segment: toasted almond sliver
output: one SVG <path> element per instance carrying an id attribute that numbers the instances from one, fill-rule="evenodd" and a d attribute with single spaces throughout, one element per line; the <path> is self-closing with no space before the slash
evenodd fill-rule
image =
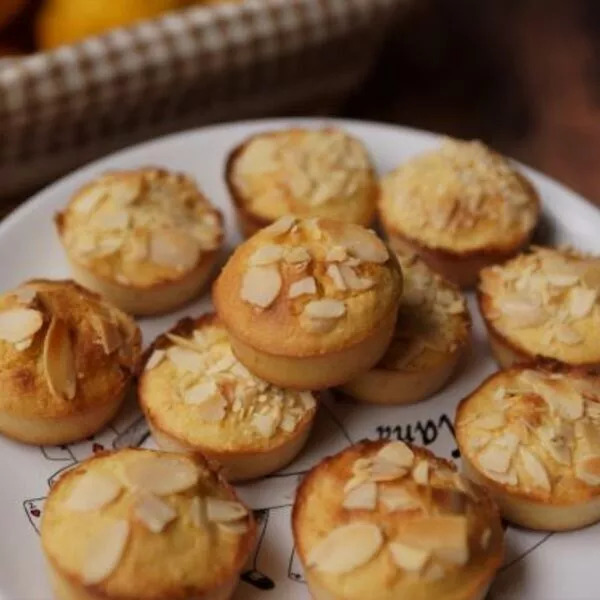
<path id="1" fill-rule="evenodd" d="M 296 217 L 289 215 L 284 215 L 270 225 L 261 230 L 268 235 L 274 237 L 287 233 L 293 226 L 296 222 Z"/>
<path id="2" fill-rule="evenodd" d="M 401 441 L 396 441 L 394 442 L 390 442 L 384 445 L 377 453 L 376 457 L 397 465 L 401 467 L 408 468 L 412 466 L 414 461 L 414 453 L 407 444 Z"/>
<path id="3" fill-rule="evenodd" d="M 325 260 L 328 262 L 344 262 L 347 258 L 347 254 L 346 249 L 342 246 L 334 246 L 328 250 Z"/>
<path id="4" fill-rule="evenodd" d="M 205 505 L 203 500 L 204 499 L 198 496 L 194 496 L 190 502 L 189 509 L 189 516 L 192 523 L 196 528 L 202 528 L 205 526 L 206 522 Z"/>
<path id="5" fill-rule="evenodd" d="M 405 476 L 408 472 L 407 468 L 398 465 L 382 459 L 374 461 L 369 471 L 369 476 L 371 481 L 380 482 L 397 480 Z"/>
<path id="6" fill-rule="evenodd" d="M 572 317 L 576 319 L 586 317 L 592 309 L 596 301 L 596 291 L 578 287 L 571 290 L 570 295 L 569 311 Z"/>
<path id="7" fill-rule="evenodd" d="M 184 394 L 184 401 L 188 404 L 199 405 L 220 394 L 219 390 L 214 380 L 209 380 L 201 382 L 186 390 Z"/>
<path id="8" fill-rule="evenodd" d="M 208 399 L 196 406 L 195 411 L 195 416 L 206 422 L 214 423 L 222 421 L 226 414 L 227 404 L 224 398 L 219 394 Z"/>
<path id="9" fill-rule="evenodd" d="M 510 319 L 511 325 L 522 328 L 532 327 L 536 327 L 541 325 L 547 321 L 548 317 L 547 313 L 539 306 L 527 300 L 506 298 L 502 299 L 498 302 L 498 307 L 505 316 Z"/>
<path id="10" fill-rule="evenodd" d="M 305 263 L 310 262 L 311 256 L 309 252 L 304 247 L 300 246 L 294 246 L 288 250 L 285 254 L 284 260 L 288 263 L 293 264 Z"/>
<path id="11" fill-rule="evenodd" d="M 327 299 L 314 300 L 307 303 L 304 310 L 304 314 L 310 318 L 317 319 L 336 319 L 342 317 L 346 312 L 346 307 L 344 302 L 338 300 L 325 298 Z"/>
<path id="12" fill-rule="evenodd" d="M 46 381 L 52 394 L 61 398 L 71 399 L 75 396 L 76 386 L 75 358 L 68 328 L 65 322 L 61 319 L 53 318 L 47 331 L 43 349 L 43 362 Z"/>
<path id="13" fill-rule="evenodd" d="M 194 373 L 201 373 L 205 368 L 205 362 L 202 356 L 197 352 L 184 348 L 174 346 L 166 349 L 166 354 L 170 362 L 174 364 L 179 369 L 183 371 L 188 371 Z"/>
<path id="14" fill-rule="evenodd" d="M 369 289 L 375 285 L 375 281 L 373 279 L 365 277 L 359 277 L 351 267 L 345 264 L 341 264 L 339 269 L 344 282 L 351 290 L 360 291 Z"/>
<path id="15" fill-rule="evenodd" d="M 270 265 L 266 266 L 254 266 L 249 268 L 244 275 L 240 292 L 241 298 L 247 302 L 261 308 L 267 308 L 273 303 L 279 294 L 282 284 L 281 276 L 276 265 Z"/>
<path id="16" fill-rule="evenodd" d="M 31 345 L 33 341 L 33 337 L 29 338 L 27 338 L 18 342 L 15 343 L 14 346 L 17 351 L 23 351 L 29 348 Z"/>
<path id="17" fill-rule="evenodd" d="M 227 500 L 213 497 L 206 497 L 206 513 L 209 521 L 220 523 L 228 523 L 237 521 L 247 516 L 248 512 L 247 508 L 239 502 L 231 500 Z"/>
<path id="18" fill-rule="evenodd" d="M 332 263 L 328 265 L 326 272 L 329 277 L 333 282 L 336 289 L 341 290 L 346 290 L 347 286 L 341 273 L 340 268 L 337 264 Z"/>
<path id="19" fill-rule="evenodd" d="M 408 511 L 419 510 L 422 508 L 422 504 L 418 497 L 412 494 L 406 489 L 402 487 L 383 487 L 379 492 L 379 497 L 380 501 L 389 512 L 402 511 Z"/>
<path id="20" fill-rule="evenodd" d="M 492 431 L 500 428 L 504 426 L 506 422 L 505 416 L 502 412 L 494 411 L 495 412 L 490 412 L 479 417 L 474 421 L 472 423 L 472 427 L 474 427 L 488 431 Z"/>
<path id="21" fill-rule="evenodd" d="M 182 458 L 163 456 L 137 458 L 127 464 L 125 470 L 125 475 L 130 487 L 161 496 L 182 492 L 192 487 L 197 483 L 199 475 L 197 468 L 188 460 Z"/>
<path id="22" fill-rule="evenodd" d="M 526 471 L 535 487 L 540 488 L 546 491 L 550 491 L 551 487 L 550 481 L 546 469 L 537 456 L 525 447 L 519 447 L 519 456 Z"/>
<path id="23" fill-rule="evenodd" d="M 372 523 L 357 521 L 337 528 L 333 530 L 310 550 L 307 560 L 308 567 L 331 573 L 347 573 L 367 563 L 377 554 L 383 543 L 383 536 L 379 527 Z"/>
<path id="24" fill-rule="evenodd" d="M 126 546 L 130 529 L 127 520 L 117 520 L 108 524 L 89 540 L 80 575 L 85 585 L 95 585 L 106 579 L 118 566 Z"/>
<path id="25" fill-rule="evenodd" d="M 390 542 L 388 546 L 394 562 L 399 568 L 411 572 L 417 572 L 421 571 L 429 559 L 431 553 L 427 550 L 412 547 L 399 542 Z"/>
<path id="26" fill-rule="evenodd" d="M 317 289 L 316 284 L 314 277 L 310 276 L 293 282 L 290 286 L 288 293 L 288 298 L 294 298 L 298 297 L 302 295 L 313 295 L 317 293 Z"/>
<path id="27" fill-rule="evenodd" d="M 429 482 L 429 464 L 427 460 L 420 460 L 412 470 L 412 477 L 415 482 L 419 485 L 427 485 Z"/>
<path id="28" fill-rule="evenodd" d="M 96 207 L 107 195 L 107 191 L 105 187 L 101 186 L 92 186 L 85 191 L 80 193 L 73 204 L 72 207 L 75 212 L 83 215 L 90 214 Z"/>
<path id="29" fill-rule="evenodd" d="M 37 291 L 35 288 L 23 285 L 18 288 L 14 290 L 13 295 L 16 297 L 20 304 L 27 306 L 33 302 L 37 295 Z"/>
<path id="30" fill-rule="evenodd" d="M 165 335 L 174 345 L 191 350 L 198 353 L 203 352 L 204 350 L 201 343 L 199 343 L 196 337 L 192 338 L 186 338 L 182 336 L 168 332 Z"/>
<path id="31" fill-rule="evenodd" d="M 274 415 L 270 413 L 265 414 L 254 414 L 252 417 L 251 423 L 255 430 L 264 438 L 271 438 L 276 432 L 278 423 Z"/>
<path id="32" fill-rule="evenodd" d="M 554 332 L 556 340 L 566 345 L 573 346 L 578 344 L 582 342 L 583 338 L 577 331 L 565 323 L 560 323 L 556 328 Z"/>
<path id="33" fill-rule="evenodd" d="M 0 339 L 11 343 L 15 343 L 31 337 L 40 329 L 43 323 L 43 319 L 42 315 L 39 311 L 27 308 L 14 308 L 0 312 Z"/>
<path id="34" fill-rule="evenodd" d="M 547 273 L 546 276 L 547 281 L 552 285 L 558 287 L 569 287 L 576 284 L 579 279 L 579 275 L 574 273 Z"/>
<path id="35" fill-rule="evenodd" d="M 92 326 L 98 335 L 103 348 L 106 354 L 109 355 L 119 348 L 122 342 L 120 332 L 117 326 L 98 315 L 92 315 L 91 322 Z"/>
<path id="36" fill-rule="evenodd" d="M 499 446 L 495 443 L 490 443 L 479 455 L 478 459 L 480 464 L 485 470 L 500 473 L 506 473 L 509 469 L 513 453 L 508 449 Z"/>
<path id="37" fill-rule="evenodd" d="M 88 472 L 78 478 L 65 502 L 65 507 L 69 510 L 79 512 L 85 512 L 99 509 L 105 506 L 114 500 L 120 493 L 122 488 L 120 484 L 115 478 L 108 474 L 104 474 L 93 472 Z"/>
<path id="38" fill-rule="evenodd" d="M 151 370 L 160 364 L 166 357 L 166 351 L 161 349 L 157 349 L 152 352 L 145 366 L 145 371 Z"/>
<path id="39" fill-rule="evenodd" d="M 152 494 L 147 493 L 139 496 L 134 505 L 133 510 L 136 519 L 142 523 L 147 529 L 153 533 L 159 533 L 163 531 L 167 524 L 174 520 L 177 516 L 177 511 L 169 504 Z"/>
<path id="40" fill-rule="evenodd" d="M 268 265 L 279 262 L 283 257 L 284 253 L 284 249 L 282 246 L 274 244 L 268 244 L 258 248 L 249 258 L 248 263 L 253 266 L 261 266 Z"/>
<path id="41" fill-rule="evenodd" d="M 347 509 L 357 509 L 374 510 L 377 502 L 377 486 L 375 482 L 366 482 L 359 485 L 348 492 L 342 504 L 343 507 Z"/>
<path id="42" fill-rule="evenodd" d="M 372 232 L 356 226 L 349 226 L 344 232 L 342 239 L 338 240 L 338 243 L 343 246 L 355 257 L 363 261 L 384 264 L 389 258 L 389 253 L 387 248 L 383 242 Z"/>
<path id="43" fill-rule="evenodd" d="M 153 262 L 158 265 L 183 271 L 191 270 L 197 263 L 200 252 L 200 248 L 196 239 L 177 229 L 161 229 L 153 231 L 150 241 L 150 257 Z"/>

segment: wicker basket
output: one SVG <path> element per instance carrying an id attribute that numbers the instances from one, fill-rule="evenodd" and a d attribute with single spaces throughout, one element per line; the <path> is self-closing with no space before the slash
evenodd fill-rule
<path id="1" fill-rule="evenodd" d="M 365 76 L 385 35 L 386 27 L 405 0 L 250 0 L 240 3 L 191 8 L 85 40 L 78 44 L 0 64 L 0 159 L 1 197 L 19 194 L 40 185 L 82 163 L 111 150 L 164 133 L 195 125 L 247 117 L 319 110 L 342 99 Z"/>

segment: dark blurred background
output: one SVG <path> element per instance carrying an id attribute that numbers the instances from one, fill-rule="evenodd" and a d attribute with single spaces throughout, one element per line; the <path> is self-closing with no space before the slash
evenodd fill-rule
<path id="1" fill-rule="evenodd" d="M 364 85 L 332 112 L 356 118 L 385 121 L 433 130 L 461 137 L 482 139 L 498 149 L 544 171 L 595 201 L 600 203 L 600 160 L 597 149 L 600 145 L 600 2 L 596 0 L 409 0 L 406 13 L 392 28 L 379 60 Z M 33 49 L 31 18 L 41 0 L 31 0 L 29 6 L 0 36 L 0 48 L 5 53 L 19 53 Z"/>

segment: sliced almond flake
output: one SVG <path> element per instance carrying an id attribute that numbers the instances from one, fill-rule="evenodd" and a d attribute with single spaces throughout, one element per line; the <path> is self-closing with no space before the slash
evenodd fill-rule
<path id="1" fill-rule="evenodd" d="M 139 196 L 142 189 L 142 179 L 135 177 L 129 177 L 131 178 L 116 179 L 112 179 L 107 189 L 110 194 L 111 199 L 120 206 L 130 206 Z"/>
<path id="2" fill-rule="evenodd" d="M 465 565 L 469 558 L 468 535 L 468 521 L 466 515 L 439 515 L 437 516 L 428 516 L 412 519 L 404 524 L 398 541 L 430 552 L 439 559 L 457 565 Z"/>
<path id="3" fill-rule="evenodd" d="M 307 561 L 307 566 L 327 573 L 347 573 L 369 562 L 378 552 L 383 544 L 384 539 L 380 528 L 372 523 L 357 521 L 346 525 L 343 525 L 333 530 L 313 547 L 308 554 Z"/>
<path id="4" fill-rule="evenodd" d="M 220 523 L 229 523 L 238 521 L 248 515 L 248 511 L 246 507 L 238 501 L 228 500 L 212 497 L 206 497 L 205 501 L 206 505 L 206 513 L 209 521 Z"/>
<path id="5" fill-rule="evenodd" d="M 341 246 L 334 246 L 328 250 L 325 258 L 326 262 L 344 262 L 347 258 L 347 253 L 345 247 Z"/>
<path id="6" fill-rule="evenodd" d="M 510 467 L 511 462 L 514 452 L 509 449 L 500 446 L 493 442 L 492 442 L 479 454 L 478 459 L 480 466 L 486 470 L 498 473 L 506 473 Z"/>
<path id="7" fill-rule="evenodd" d="M 465 311 L 465 306 L 464 302 L 461 298 L 460 300 L 456 300 L 444 308 L 447 314 L 454 315 L 459 314 Z"/>
<path id="8" fill-rule="evenodd" d="M 383 264 L 389 259 L 389 253 L 385 244 L 373 233 L 360 227 L 348 226 L 344 232 L 342 238 L 336 241 L 345 248 L 348 252 L 362 261 Z"/>
<path id="9" fill-rule="evenodd" d="M 480 540 L 480 544 L 483 550 L 486 550 L 489 546 L 489 545 L 491 538 L 492 533 L 491 529 L 487 526 L 482 533 Z"/>
<path id="10" fill-rule="evenodd" d="M 360 291 L 372 288 L 375 284 L 375 280 L 367 277 L 359 277 L 352 268 L 345 264 L 341 264 L 339 269 L 345 283 L 351 290 Z"/>
<path id="11" fill-rule="evenodd" d="M 336 319 L 342 317 L 346 312 L 346 307 L 343 301 L 332 299 L 321 299 L 308 302 L 304 309 L 304 314 L 310 318 L 317 319 Z"/>
<path id="12" fill-rule="evenodd" d="M 251 423 L 254 428 L 262 437 L 271 438 L 276 432 L 278 423 L 276 418 L 271 412 L 266 414 L 254 414 Z"/>
<path id="13" fill-rule="evenodd" d="M 345 494 L 349 494 L 353 490 L 366 482 L 370 481 L 369 474 L 366 470 L 356 474 L 350 479 L 346 483 L 343 490 Z"/>
<path id="14" fill-rule="evenodd" d="M 315 279 L 311 276 L 309 276 L 296 281 L 291 284 L 288 291 L 288 297 L 293 299 L 302 295 L 313 295 L 317 293 L 317 288 Z"/>
<path id="15" fill-rule="evenodd" d="M 517 474 L 514 468 L 509 469 L 506 473 L 502 473 L 495 471 L 482 468 L 483 473 L 489 478 L 497 482 L 505 485 L 516 486 L 518 485 L 518 481 Z"/>
<path id="16" fill-rule="evenodd" d="M 224 372 L 228 371 L 238 362 L 234 355 L 230 352 L 228 352 L 214 363 L 209 366 L 206 372 L 210 374 L 215 374 Z"/>
<path id="17" fill-rule="evenodd" d="M 160 364 L 166 357 L 166 351 L 161 349 L 157 349 L 152 352 L 145 366 L 145 371 L 151 370 Z"/>
<path id="18" fill-rule="evenodd" d="M 90 471 L 78 478 L 65 502 L 65 507 L 69 510 L 77 512 L 85 512 L 99 509 L 107 505 L 117 498 L 121 492 L 121 485 L 115 478 L 108 474 L 103 474 Z"/>
<path id="19" fill-rule="evenodd" d="M 120 347 L 122 343 L 120 332 L 116 325 L 98 315 L 92 315 L 91 319 L 91 323 L 99 338 L 104 351 L 108 355 L 110 355 Z"/>
<path id="20" fill-rule="evenodd" d="M 166 353 L 167 357 L 172 364 L 178 369 L 182 371 L 187 371 L 193 373 L 200 373 L 204 371 L 206 365 L 203 357 L 197 352 L 177 346 L 167 348 Z"/>
<path id="21" fill-rule="evenodd" d="M 294 216 L 290 215 L 286 215 L 281 217 L 270 225 L 264 228 L 262 231 L 269 236 L 274 237 L 285 234 L 293 227 L 297 220 Z"/>
<path id="22" fill-rule="evenodd" d="M 289 249 L 285 254 L 284 258 L 285 262 L 292 264 L 300 264 L 307 263 L 311 261 L 311 256 L 307 249 L 301 246 L 294 246 Z"/>
<path id="23" fill-rule="evenodd" d="M 381 488 L 379 492 L 379 499 L 381 503 L 389 512 L 402 511 L 408 511 L 421 510 L 423 506 L 419 498 L 411 493 L 407 489 L 400 487 L 386 487 Z"/>
<path id="24" fill-rule="evenodd" d="M 341 273 L 340 269 L 337 264 L 332 263 L 328 265 L 326 272 L 329 277 L 333 282 L 335 287 L 339 290 L 343 291 L 347 289 L 347 286 Z"/>
<path id="25" fill-rule="evenodd" d="M 32 337 L 20 341 L 15 343 L 14 346 L 17 351 L 23 351 L 29 348 L 31 345 L 33 341 L 33 337 Z"/>
<path id="26" fill-rule="evenodd" d="M 552 285 L 558 287 L 569 287 L 574 285 L 578 283 L 579 279 L 579 275 L 574 273 L 546 273 L 546 280 Z"/>
<path id="27" fill-rule="evenodd" d="M 422 578 L 424 581 L 433 582 L 438 581 L 445 577 L 446 573 L 445 569 L 438 563 L 434 563 L 429 565 L 423 574 Z"/>
<path id="28" fill-rule="evenodd" d="M 592 309 L 596 301 L 597 291 L 587 289 L 580 287 L 578 287 L 571 290 L 569 301 L 569 308 L 570 314 L 573 318 L 577 319 L 586 317 Z"/>
<path id="29" fill-rule="evenodd" d="M 189 514 L 190 520 L 195 527 L 199 529 L 204 528 L 206 524 L 206 520 L 205 507 L 204 502 L 202 498 L 198 496 L 194 496 L 190 501 L 189 510 Z"/>
<path id="30" fill-rule="evenodd" d="M 393 561 L 397 567 L 410 572 L 420 572 L 424 567 L 432 554 L 428 551 L 423 549 L 417 548 L 398 542 L 390 542 L 388 545 Z"/>
<path id="31" fill-rule="evenodd" d="M 121 210 L 117 211 L 113 211 L 100 215 L 97 221 L 103 230 L 122 230 L 128 228 L 130 221 L 130 216 L 127 211 Z"/>
<path id="32" fill-rule="evenodd" d="M 407 473 L 409 469 L 382 459 L 380 460 L 375 460 L 371 466 L 369 473 L 370 480 L 376 482 L 393 481 L 404 477 Z"/>
<path id="33" fill-rule="evenodd" d="M 225 417 L 227 412 L 227 401 L 220 395 L 215 395 L 199 404 L 194 404 L 195 409 L 194 414 L 197 418 L 210 423 L 214 423 L 222 421 Z"/>
<path id="34" fill-rule="evenodd" d="M 297 419 L 292 415 L 286 412 L 283 416 L 279 424 L 279 428 L 283 431 L 287 433 L 292 433 L 296 429 L 297 423 Z"/>
<path id="35" fill-rule="evenodd" d="M 427 460 L 420 460 L 412 470 L 412 477 L 415 482 L 419 485 L 427 485 L 429 482 L 429 464 Z"/>
<path id="36" fill-rule="evenodd" d="M 521 328 L 538 327 L 547 321 L 548 316 L 543 308 L 524 299 L 510 298 L 503 298 L 498 301 L 498 307 L 505 316 L 510 319 L 511 325 Z"/>
<path id="37" fill-rule="evenodd" d="M 354 474 L 363 472 L 367 472 L 371 469 L 373 462 L 374 462 L 372 458 L 366 458 L 362 457 L 355 460 L 352 466 L 352 471 Z"/>
<path id="38" fill-rule="evenodd" d="M 260 247 L 249 257 L 248 263 L 253 266 L 264 266 L 279 262 L 283 257 L 284 253 L 284 249 L 282 246 L 273 244 L 267 244 Z"/>
<path id="39" fill-rule="evenodd" d="M 42 327 L 43 321 L 43 316 L 39 311 L 28 308 L 14 308 L 0 312 L 0 339 L 12 343 L 16 343 L 31 337 Z"/>
<path id="40" fill-rule="evenodd" d="M 268 266 L 258 266 L 250 267 L 244 275 L 240 291 L 241 299 L 260 308 L 268 308 L 275 300 L 280 292 L 282 284 L 281 276 L 276 265 L 270 265 Z"/>
<path id="41" fill-rule="evenodd" d="M 125 474 L 128 484 L 135 489 L 155 494 L 160 496 L 178 493 L 189 489 L 197 483 L 199 475 L 198 470 L 195 465 L 188 460 L 175 457 L 158 455 L 153 457 L 147 456 L 138 458 L 128 463 L 125 468 Z"/>
<path id="42" fill-rule="evenodd" d="M 501 412 L 494 411 L 480 416 L 472 422 L 472 426 L 481 429 L 488 431 L 492 431 L 504 427 L 506 423 L 505 415 Z"/>
<path id="43" fill-rule="evenodd" d="M 377 486 L 375 482 L 366 482 L 355 487 L 347 493 L 342 504 L 344 508 L 351 510 L 355 509 L 374 510 L 377 503 Z"/>
<path id="44" fill-rule="evenodd" d="M 177 517 L 177 511 L 169 504 L 152 494 L 146 493 L 138 497 L 133 507 L 133 513 L 136 519 L 142 523 L 147 529 L 153 533 L 161 533 L 167 525 Z"/>
<path id="45" fill-rule="evenodd" d="M 201 382 L 186 390 L 184 394 L 184 400 L 187 404 L 198 405 L 203 403 L 216 396 L 220 395 L 219 389 L 213 380 L 209 380 Z"/>
<path id="46" fill-rule="evenodd" d="M 80 575 L 84 585 L 95 585 L 109 577 L 119 564 L 128 540 L 130 528 L 127 520 L 116 520 L 106 525 L 89 540 L 85 554 Z"/>
<path id="47" fill-rule="evenodd" d="M 583 341 L 583 337 L 574 329 L 565 323 L 561 323 L 555 328 L 554 333 L 556 340 L 566 345 L 572 346 L 577 345 Z"/>
<path id="48" fill-rule="evenodd" d="M 190 270 L 196 266 L 200 253 L 200 248 L 197 240 L 178 229 L 159 229 L 152 232 L 150 240 L 150 259 L 156 264 L 168 268 L 172 268 L 184 272 Z"/>
<path id="49" fill-rule="evenodd" d="M 471 451 L 477 451 L 481 449 L 487 445 L 493 438 L 492 434 L 488 433 L 485 433 L 467 437 L 467 443 Z"/>
<path id="50" fill-rule="evenodd" d="M 575 462 L 575 474 L 577 478 L 591 486 L 600 486 L 600 456 L 596 455 L 583 457 Z"/>
<path id="51" fill-rule="evenodd" d="M 414 459 L 414 454 L 410 447 L 405 443 L 401 441 L 394 441 L 386 444 L 378 451 L 375 457 L 375 460 L 383 460 L 404 468 L 409 468 L 413 465 Z"/>
<path id="52" fill-rule="evenodd" d="M 550 455 L 550 456 L 560 464 L 567 466 L 571 465 L 571 453 L 569 448 L 565 441 L 559 437 L 552 427 L 548 426 L 541 426 L 536 429 L 536 431 L 542 446 Z"/>
<path id="53" fill-rule="evenodd" d="M 362 264 L 362 262 L 359 258 L 355 257 L 350 257 L 343 261 L 343 264 L 353 268 L 358 266 Z"/>
<path id="54" fill-rule="evenodd" d="M 61 319 L 53 318 L 46 334 L 43 349 L 43 361 L 45 378 L 51 393 L 57 397 L 69 399 L 74 398 L 76 391 L 76 380 L 75 359 L 71 339 L 67 324 Z"/>
<path id="55" fill-rule="evenodd" d="M 168 332 L 165 335 L 173 344 L 182 348 L 185 348 L 197 353 L 201 353 L 205 350 L 195 337 L 193 338 L 186 338 L 182 336 Z"/>
<path id="56" fill-rule="evenodd" d="M 545 467 L 536 455 L 525 447 L 521 446 L 519 449 L 519 456 L 522 462 L 524 468 L 534 486 L 549 492 L 551 489 L 551 485 L 549 477 Z"/>
<path id="57" fill-rule="evenodd" d="M 72 207 L 75 212 L 84 215 L 92 213 L 93 211 L 102 200 L 107 197 L 107 189 L 102 186 L 91 186 L 86 191 L 79 193 Z"/>
<path id="58" fill-rule="evenodd" d="M 249 530 L 247 520 L 244 520 L 217 524 L 218 528 L 225 533 L 238 536 L 243 535 Z"/>
<path id="59" fill-rule="evenodd" d="M 557 413 L 560 417 L 569 421 L 574 421 L 582 417 L 584 413 L 584 399 L 576 390 L 566 383 L 559 381 L 549 382 L 539 378 L 533 381 L 533 387 L 535 392 L 541 396 L 553 411 Z"/>
<path id="60" fill-rule="evenodd" d="M 149 248 L 147 239 L 137 236 L 128 238 L 128 241 L 123 256 L 124 260 L 136 263 L 143 262 L 148 258 Z"/>

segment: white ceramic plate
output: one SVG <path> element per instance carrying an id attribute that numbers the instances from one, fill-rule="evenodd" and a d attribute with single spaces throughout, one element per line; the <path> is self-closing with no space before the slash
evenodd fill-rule
<path id="1" fill-rule="evenodd" d="M 0 291 L 10 288 L 30 277 L 66 277 L 69 273 L 53 227 L 52 217 L 78 186 L 106 170 L 154 164 L 191 173 L 226 216 L 229 247 L 240 242 L 222 175 L 224 159 L 233 146 L 255 132 L 293 124 L 310 126 L 339 125 L 364 141 L 382 173 L 411 156 L 436 144 L 436 136 L 392 126 L 348 121 L 305 119 L 287 119 L 225 125 L 178 134 L 122 151 L 82 169 L 42 191 L 0 224 Z M 474 344 L 467 366 L 448 388 L 425 403 L 408 407 L 363 407 L 346 403 L 331 403 L 321 412 L 319 423 L 306 451 L 286 470 L 255 484 L 240 486 L 241 495 L 259 512 L 262 536 L 249 570 L 237 591 L 236 600 L 285 600 L 309 598 L 293 548 L 289 520 L 295 487 L 302 474 L 319 459 L 365 437 L 399 438 L 430 446 L 433 451 L 446 456 L 457 455 L 451 424 L 456 404 L 495 368 L 486 344 L 482 324 L 471 297 L 470 304 L 474 318 Z M 26 600 L 50 598 L 37 529 L 49 486 L 58 474 L 99 448 L 141 443 L 151 447 L 152 441 L 145 438 L 145 425 L 132 405 L 111 426 L 89 441 L 65 447 L 29 447 L 0 438 L 0 598 Z M 597 600 L 599 528 L 599 524 L 575 533 L 543 534 L 508 528 L 506 562 L 490 592 L 493 599 L 562 600 Z M 545 216 L 544 233 L 554 243 L 568 243 L 600 253 L 600 212 L 575 194 L 542 175 L 527 169 L 542 196 Z M 169 316 L 141 321 L 146 343 L 185 314 L 198 314 L 210 307 L 207 295 L 184 310 Z"/>

